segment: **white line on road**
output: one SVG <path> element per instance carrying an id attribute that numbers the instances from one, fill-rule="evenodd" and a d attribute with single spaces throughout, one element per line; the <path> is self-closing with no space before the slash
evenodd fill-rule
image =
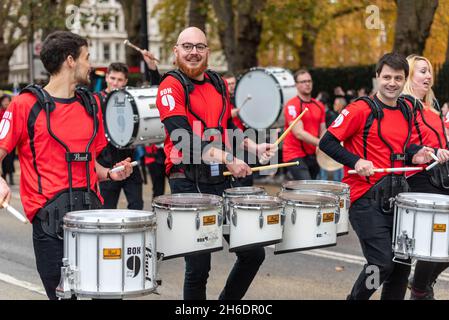
<path id="1" fill-rule="evenodd" d="M 2 281 L 15 286 L 21 287 L 30 291 L 46 296 L 46 294 L 43 288 L 41 287 L 25 281 L 19 280 L 11 276 L 1 273 L 0 274 L 0 281 Z"/>

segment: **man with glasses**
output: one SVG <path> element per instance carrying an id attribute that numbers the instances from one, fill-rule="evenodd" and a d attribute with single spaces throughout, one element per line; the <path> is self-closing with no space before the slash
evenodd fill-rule
<path id="1" fill-rule="evenodd" d="M 245 162 L 235 157 L 230 148 L 232 143 L 227 135 L 229 129 L 233 130 L 233 134 L 240 143 L 239 147 L 258 155 L 263 162 L 268 161 L 278 149 L 272 144 L 258 144 L 243 136 L 241 130 L 235 128 L 231 116 L 231 106 L 228 89 L 223 79 L 216 73 L 207 69 L 209 53 L 205 34 L 198 28 L 190 27 L 180 33 L 174 52 L 178 69 L 166 73 L 159 87 L 156 104 L 167 133 L 164 148 L 166 156 L 166 170 L 172 194 L 181 193 L 204 193 L 222 196 L 225 189 L 230 187 L 229 179 L 225 179 L 222 173 L 227 170 L 235 177 L 240 178 L 251 174 L 251 169 Z M 245 294 L 265 257 L 264 247 L 255 247 L 236 252 L 237 260 L 219 297 L 221 299 L 241 299 Z M 206 300 L 206 286 L 211 266 L 211 252 L 190 254 L 184 258 L 186 262 L 184 288 L 184 300 Z"/>
<path id="2" fill-rule="evenodd" d="M 298 95 L 287 102 L 284 108 L 285 122 L 285 129 L 287 129 L 294 120 L 307 108 L 309 110 L 298 123 L 297 123 L 286 137 L 283 144 L 283 162 L 299 161 L 301 165 L 288 168 L 288 172 L 294 180 L 306 180 L 315 179 L 320 169 L 316 159 L 316 149 L 319 143 L 319 139 L 326 129 L 325 122 L 325 108 L 323 104 L 311 97 L 313 86 L 312 78 L 310 74 L 307 70 L 301 69 L 296 72 L 294 76 Z"/>

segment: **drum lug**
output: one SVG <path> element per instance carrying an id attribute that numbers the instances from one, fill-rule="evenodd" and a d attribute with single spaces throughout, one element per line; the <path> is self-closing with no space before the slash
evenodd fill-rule
<path id="1" fill-rule="evenodd" d="M 338 205 L 337 208 L 335 215 L 335 224 L 339 224 L 338 223 L 340 219 L 341 214 L 340 212 L 340 208 Z"/>
<path id="2" fill-rule="evenodd" d="M 322 218 L 321 211 L 321 209 L 319 209 L 316 217 L 316 222 L 317 226 L 320 226 Z"/>
<path id="3" fill-rule="evenodd" d="M 281 225 L 283 226 L 285 223 L 286 215 L 285 211 L 285 207 L 282 208 L 281 217 Z"/>
<path id="4" fill-rule="evenodd" d="M 218 226 L 219 228 L 222 224 L 224 219 L 222 214 L 218 214 Z"/>
<path id="5" fill-rule="evenodd" d="M 294 208 L 291 215 L 291 219 L 293 226 L 296 222 L 297 215 L 296 211 L 296 208 Z"/>
<path id="6" fill-rule="evenodd" d="M 196 213 L 195 224 L 196 230 L 199 230 L 200 226 L 200 219 L 199 212 Z"/>
<path id="7" fill-rule="evenodd" d="M 236 228 L 237 226 L 237 215 L 233 209 L 232 211 L 232 215 L 231 217 L 232 223 Z"/>
<path id="8" fill-rule="evenodd" d="M 413 250 L 415 246 L 415 239 L 411 238 L 409 238 L 406 231 L 404 230 L 401 235 L 397 237 L 396 241 L 395 256 L 401 259 L 409 259 Z"/>
<path id="9" fill-rule="evenodd" d="M 170 230 L 172 229 L 173 223 L 173 218 L 171 212 L 169 212 L 167 218 L 167 225 Z"/>
<path id="10" fill-rule="evenodd" d="M 259 225 L 260 229 L 262 229 L 264 224 L 264 220 L 263 211 L 262 209 L 261 212 L 259 216 Z"/>
<path id="11" fill-rule="evenodd" d="M 68 263 L 68 259 L 64 257 L 63 262 L 63 267 L 61 267 L 61 276 L 59 284 L 57 288 L 56 289 L 56 294 L 59 298 L 64 299 L 70 299 L 72 296 L 72 291 L 74 288 L 76 280 L 77 273 L 76 269 L 72 268 Z"/>

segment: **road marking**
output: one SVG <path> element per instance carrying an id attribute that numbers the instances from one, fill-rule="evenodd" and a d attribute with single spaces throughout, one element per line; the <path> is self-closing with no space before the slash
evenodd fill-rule
<path id="1" fill-rule="evenodd" d="M 19 280 L 13 277 L 6 274 L 0 273 L 0 281 L 2 281 L 12 285 L 20 287 L 28 290 L 42 295 L 47 296 L 44 289 L 41 287 L 25 281 Z"/>

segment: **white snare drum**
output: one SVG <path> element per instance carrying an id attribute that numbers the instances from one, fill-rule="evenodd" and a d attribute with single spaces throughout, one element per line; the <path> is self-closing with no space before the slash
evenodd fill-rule
<path id="1" fill-rule="evenodd" d="M 295 181 L 289 181 L 282 184 L 282 191 L 295 190 L 312 190 L 322 192 L 326 192 L 331 193 L 339 197 L 339 205 L 340 209 L 336 216 L 337 226 L 337 236 L 347 235 L 349 231 L 349 216 L 350 196 L 350 192 L 349 185 L 344 183 L 331 181 L 321 180 L 299 180 Z"/>
<path id="2" fill-rule="evenodd" d="M 422 260 L 440 262 L 449 262 L 449 196 L 429 193 L 401 193 L 396 197 L 393 236 L 393 248 L 395 257 L 402 259 L 415 258 Z"/>
<path id="3" fill-rule="evenodd" d="M 230 218 L 230 199 L 240 197 L 251 195 L 266 195 L 266 192 L 264 188 L 260 187 L 249 186 L 247 187 L 239 187 L 229 188 L 225 190 L 223 194 L 224 210 L 225 222 L 223 226 L 223 234 L 229 234 L 229 230 L 230 226 L 229 224 Z"/>
<path id="4" fill-rule="evenodd" d="M 236 107 L 241 107 L 239 114 L 240 118 L 247 127 L 257 129 L 278 128 L 283 127 L 284 123 L 283 107 L 287 101 L 296 96 L 297 92 L 293 75 L 288 70 L 281 68 L 253 68 L 239 78 L 235 91 L 235 99 Z"/>
<path id="5" fill-rule="evenodd" d="M 113 91 L 108 95 L 106 103 L 106 109 L 104 113 L 105 132 L 108 140 L 111 144 L 118 148 L 125 148 L 141 144 L 150 144 L 163 142 L 165 138 L 165 132 L 156 104 L 158 86 L 143 88 L 127 88 Z"/>
<path id="6" fill-rule="evenodd" d="M 192 193 L 187 193 L 183 194 L 177 194 L 163 195 L 155 198 L 153 202 L 154 210 L 156 214 L 158 228 L 157 233 L 157 252 L 163 254 L 163 259 L 175 258 L 191 254 L 217 251 L 222 250 L 222 225 L 223 221 L 222 210 L 222 198 L 216 195 Z"/>
<path id="7" fill-rule="evenodd" d="M 282 240 L 282 219 L 284 204 L 279 198 L 270 196 L 244 196 L 246 197 L 230 198 L 230 231 L 229 252 L 245 250 L 254 247 L 258 247 L 265 246 L 277 243 Z"/>
<path id="8" fill-rule="evenodd" d="M 338 197 L 333 194 L 313 191 L 302 190 L 300 191 L 292 191 L 280 192 L 279 197 L 285 201 L 285 217 L 283 238 L 281 243 L 276 244 L 274 253 L 278 254 L 320 248 L 332 246 L 336 246 L 336 227 L 335 216 L 338 210 Z"/>
<path id="9" fill-rule="evenodd" d="M 155 235 L 156 223 L 155 214 L 151 212 L 132 210 L 102 210 L 76 211 L 67 213 L 64 218 L 64 251 L 63 266 L 61 270 L 61 281 L 57 289 L 57 296 L 69 299 L 73 293 L 78 297 L 101 298 L 122 298 L 149 294 L 157 288 L 157 263 Z"/>

